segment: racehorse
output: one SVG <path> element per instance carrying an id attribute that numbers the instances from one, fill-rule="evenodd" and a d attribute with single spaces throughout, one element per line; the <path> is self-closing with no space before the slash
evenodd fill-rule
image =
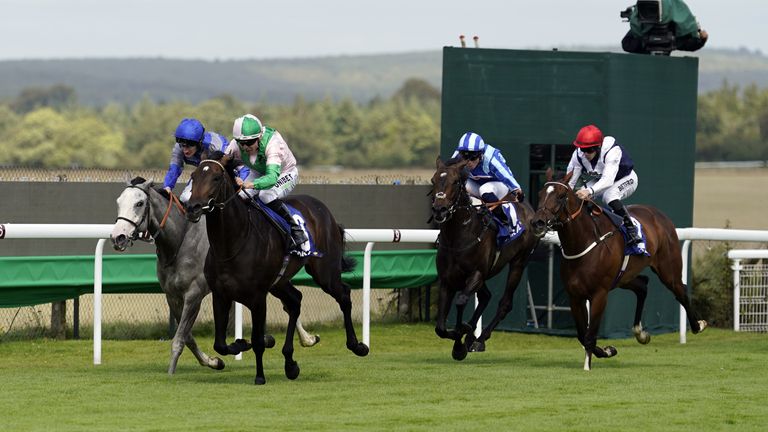
<path id="1" fill-rule="evenodd" d="M 654 207 L 642 205 L 627 206 L 631 215 L 640 222 L 644 233 L 646 250 L 650 255 L 625 255 L 625 241 L 619 230 L 599 207 L 578 198 L 568 183 L 573 173 L 569 172 L 564 178 L 554 181 L 551 167 L 547 172 L 547 180 L 539 194 L 539 204 L 532 222 L 534 232 L 541 237 L 550 229 L 558 232 L 564 259 L 561 263 L 561 278 L 570 299 L 570 307 L 576 326 L 578 339 L 585 349 L 584 370 L 591 370 L 592 355 L 601 358 L 613 357 L 618 353 L 614 346 L 597 347 L 597 336 L 609 291 L 617 286 L 633 290 L 638 296 L 633 330 L 639 342 L 648 343 L 640 322 L 647 287 L 648 277 L 638 274 L 646 267 L 650 267 L 660 280 L 674 295 L 676 299 L 686 310 L 693 334 L 703 331 L 707 325 L 692 309 L 685 285 L 682 281 L 682 266 L 681 249 L 674 225 L 668 217 Z M 590 303 L 589 312 L 586 303 L 587 299 Z M 585 207 L 594 207 L 591 212 Z"/>
<path id="2" fill-rule="evenodd" d="M 513 296 L 530 257 L 539 240 L 530 230 L 529 222 L 534 213 L 532 207 L 524 201 L 513 203 L 524 230 L 520 236 L 498 248 L 496 238 L 497 231 L 493 226 L 491 214 L 483 205 L 481 211 L 474 207 L 465 186 L 469 172 L 465 169 L 466 161 L 446 165 L 438 156 L 436 163 L 437 169 L 432 178 L 432 219 L 440 225 L 439 239 L 437 253 L 437 269 L 440 287 L 435 331 L 439 337 L 454 340 L 452 356 L 455 360 L 463 360 L 469 351 L 485 351 L 485 341 L 489 339 L 493 330 L 512 308 Z M 509 268 L 504 294 L 500 300 L 496 314 L 476 339 L 473 330 L 492 296 L 485 281 L 502 271 L 505 267 Z M 468 323 L 462 322 L 464 310 L 471 295 L 477 293 L 478 305 Z M 446 329 L 446 319 L 453 297 L 456 296 L 456 327 L 452 330 Z M 465 334 L 466 340 L 461 342 Z"/>
<path id="3" fill-rule="evenodd" d="M 204 262 L 209 246 L 205 225 L 188 223 L 183 214 L 183 208 L 174 194 L 168 195 L 164 189 L 153 188 L 153 182 L 137 177 L 130 182 L 117 199 L 118 215 L 111 236 L 111 241 L 115 250 L 123 252 L 135 241 L 153 239 L 156 246 L 157 260 L 157 276 L 169 306 L 172 315 L 178 324 L 172 343 L 170 364 L 167 372 L 172 375 L 185 345 L 190 349 L 201 365 L 221 370 L 225 363 L 218 357 L 211 358 L 199 349 L 191 333 L 192 328 L 200 309 L 201 302 L 210 290 L 203 274 Z M 319 336 L 312 336 L 297 322 L 301 345 L 311 346 L 319 342 Z M 274 338 L 267 336 L 265 343 L 274 346 Z"/>
<path id="4" fill-rule="evenodd" d="M 300 211 L 317 249 L 322 252 L 323 256 L 300 257 L 286 252 L 286 239 L 262 211 L 247 204 L 238 197 L 231 158 L 215 151 L 209 159 L 202 161 L 192 175 L 193 183 L 191 196 L 187 204 L 187 219 L 197 221 L 205 211 L 210 248 L 205 262 L 204 273 L 212 291 L 215 328 L 214 350 L 223 355 L 238 354 L 241 350 L 236 346 L 226 344 L 225 333 L 229 308 L 232 301 L 240 302 L 251 310 L 253 324 L 251 342 L 256 358 L 256 384 L 264 384 L 263 360 L 264 344 L 263 340 L 266 309 L 266 293 L 270 292 L 282 300 L 289 317 L 285 343 L 282 350 L 285 360 L 285 375 L 290 379 L 296 379 L 301 371 L 293 358 L 293 336 L 295 324 L 299 316 L 302 296 L 289 279 L 303 267 L 320 287 L 335 298 L 343 314 L 347 340 L 345 346 L 359 356 L 366 356 L 369 351 L 368 347 L 357 340 L 351 317 L 350 287 L 341 281 L 341 273 L 351 271 L 355 264 L 352 258 L 344 255 L 345 243 L 343 227 L 339 226 L 326 206 L 315 198 L 303 195 L 292 195 L 284 201 Z"/>

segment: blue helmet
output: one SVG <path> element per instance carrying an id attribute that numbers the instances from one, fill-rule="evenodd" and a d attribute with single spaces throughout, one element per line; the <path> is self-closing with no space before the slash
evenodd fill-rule
<path id="1" fill-rule="evenodd" d="M 485 150 L 486 146 L 481 136 L 475 133 L 471 132 L 467 132 L 460 138 L 458 146 L 456 150 L 460 152 L 481 152 Z"/>
<path id="2" fill-rule="evenodd" d="M 201 122 L 199 120 L 192 118 L 185 118 L 178 125 L 175 132 L 175 139 L 192 142 L 202 143 L 204 137 L 205 129 Z"/>

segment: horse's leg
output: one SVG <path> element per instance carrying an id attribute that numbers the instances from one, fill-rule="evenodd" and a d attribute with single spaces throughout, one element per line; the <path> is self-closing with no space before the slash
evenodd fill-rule
<path id="1" fill-rule="evenodd" d="M 479 320 L 487 306 L 491 297 L 491 293 L 486 284 L 484 282 L 477 291 L 478 304 L 469 322 L 469 326 L 473 329 L 475 329 Z M 480 352 L 485 351 L 485 346 L 482 342 L 478 344 L 473 330 L 466 334 L 465 341 L 465 345 L 470 352 Z"/>
<path id="2" fill-rule="evenodd" d="M 303 326 L 299 318 L 296 323 L 296 329 L 299 335 L 300 344 L 304 347 L 310 347 L 314 346 L 320 342 L 320 336 L 317 334 L 313 335 L 306 330 Z"/>
<path id="3" fill-rule="evenodd" d="M 214 320 L 215 331 L 214 350 L 221 355 L 236 355 L 248 349 L 252 346 L 241 338 L 231 344 L 227 345 L 226 340 L 226 333 L 229 317 L 229 313 L 232 302 L 212 290 L 212 301 Z"/>
<path id="4" fill-rule="evenodd" d="M 571 295 L 569 297 L 571 310 L 577 332 L 577 338 L 584 349 L 586 354 L 586 344 L 585 340 L 587 332 L 589 319 L 586 304 L 586 298 Z M 584 370 L 591 370 L 591 354 L 587 353 L 584 366 Z"/>
<path id="5" fill-rule="evenodd" d="M 671 259 L 664 259 L 661 257 L 651 266 L 652 270 L 656 273 L 660 280 L 674 295 L 676 299 L 684 308 L 686 312 L 692 332 L 695 334 L 699 333 L 707 327 L 707 321 L 699 319 L 698 315 L 691 307 L 689 298 L 687 294 L 687 286 L 683 283 L 681 278 L 682 272 L 682 265 L 680 255 Z"/>
<path id="6" fill-rule="evenodd" d="M 252 319 L 252 331 L 251 340 L 252 348 L 256 358 L 256 368 L 255 385 L 262 385 L 266 383 L 263 366 L 263 355 L 266 347 L 264 339 L 265 331 L 266 307 L 266 292 L 256 294 L 255 302 L 250 307 Z"/>
<path id="7" fill-rule="evenodd" d="M 457 316 L 457 321 L 455 329 L 459 334 L 460 337 L 475 330 L 474 328 L 467 323 L 463 322 L 463 311 L 469 302 L 472 294 L 476 293 L 480 286 L 484 285 L 484 276 L 478 269 L 470 274 L 465 283 L 464 289 L 460 291 L 456 298 Z"/>
<path id="8" fill-rule="evenodd" d="M 300 372 L 300 369 L 297 363 L 293 358 L 294 349 L 293 342 L 294 335 L 301 308 L 302 293 L 289 282 L 285 281 L 280 284 L 275 290 L 271 290 L 273 295 L 277 296 L 283 303 L 284 310 L 288 313 L 289 317 L 288 323 L 286 331 L 286 336 L 282 351 L 285 360 L 284 369 L 287 378 L 293 380 L 297 378 Z"/>
<path id="9" fill-rule="evenodd" d="M 341 278 L 340 269 L 332 266 L 333 262 L 327 260 L 331 259 L 330 254 L 321 259 L 313 258 L 309 259 L 305 267 L 307 272 L 324 292 L 332 296 L 337 302 L 342 313 L 346 334 L 346 347 L 358 356 L 366 356 L 370 349 L 363 343 L 358 341 L 354 328 L 351 315 L 352 306 L 349 285 L 343 282 Z"/>
<path id="10" fill-rule="evenodd" d="M 455 340 L 457 336 L 455 331 L 448 330 L 446 325 L 447 317 L 454 291 L 449 289 L 448 285 L 445 281 L 439 280 L 439 290 L 437 306 L 438 306 L 437 311 L 435 333 L 439 338 Z"/>
<path id="11" fill-rule="evenodd" d="M 176 369 L 178 360 L 183 350 L 186 339 L 180 324 L 178 325 L 171 344 L 171 351 L 168 372 L 169 375 L 174 374 Z M 166 292 L 166 298 L 171 315 L 175 319 L 177 323 L 181 323 L 184 306 L 183 308 L 183 300 L 180 295 L 171 295 L 171 293 Z"/>
<path id="12" fill-rule="evenodd" d="M 599 358 L 614 357 L 617 353 L 616 347 L 611 346 L 607 346 L 603 348 L 597 346 L 597 335 L 599 330 L 600 324 L 607 302 L 608 290 L 599 289 L 593 296 L 590 303 L 589 324 L 586 332 L 584 336 L 585 350 L 585 357 L 584 370 L 591 370 L 591 358 L 592 354 Z"/>
<path id="13" fill-rule="evenodd" d="M 202 351 L 200 349 L 191 333 L 192 327 L 199 313 L 201 302 L 206 293 L 198 289 L 195 282 L 184 295 L 183 306 L 180 316 L 175 317 L 178 323 L 173 342 L 171 365 L 168 372 L 173 375 L 178 357 L 184 344 L 188 347 L 198 361 L 200 365 L 209 367 L 213 369 L 220 370 L 224 368 L 225 364 L 219 357 L 210 357 Z"/>
<path id="14" fill-rule="evenodd" d="M 469 302 L 470 296 L 478 290 L 478 287 L 484 283 L 483 277 L 480 271 L 474 271 L 467 279 L 465 283 L 465 288 L 458 293 L 456 300 L 456 322 L 454 330 L 456 337 L 454 340 L 454 345 L 452 351 L 452 356 L 455 360 L 460 361 L 466 358 L 468 351 L 467 346 L 462 340 L 464 335 L 472 333 L 475 329 L 463 321 L 463 316 L 464 310 Z"/>
<path id="15" fill-rule="evenodd" d="M 513 297 L 522 276 L 526 262 L 511 265 L 508 274 L 504 293 L 499 303 L 495 316 L 483 330 L 481 334 L 471 349 L 471 351 L 485 351 L 485 341 L 490 339 L 492 332 L 496 327 L 506 316 L 513 307 Z"/>
<path id="16" fill-rule="evenodd" d="M 619 287 L 632 291 L 636 296 L 636 306 L 633 324 L 633 333 L 637 341 L 642 344 L 650 343 L 651 335 L 643 329 L 641 319 L 645 301 L 647 296 L 647 291 L 648 277 L 644 275 L 638 275 L 634 279 Z"/>

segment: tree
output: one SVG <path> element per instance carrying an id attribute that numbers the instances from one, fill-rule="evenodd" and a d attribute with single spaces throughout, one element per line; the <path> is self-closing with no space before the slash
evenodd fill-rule
<path id="1" fill-rule="evenodd" d="M 14 111 L 20 114 L 25 114 L 41 107 L 50 107 L 59 110 L 74 106 L 76 103 L 76 95 L 75 91 L 72 87 L 60 84 L 49 87 L 31 87 L 23 89 L 10 106 Z"/>

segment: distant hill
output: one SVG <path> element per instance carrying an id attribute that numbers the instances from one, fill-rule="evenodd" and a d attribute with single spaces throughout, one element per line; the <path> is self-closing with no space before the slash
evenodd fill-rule
<path id="1" fill-rule="evenodd" d="M 0 99 L 5 100 L 15 97 L 26 87 L 64 84 L 75 88 L 79 102 L 89 105 L 102 105 L 112 101 L 127 103 L 135 102 L 145 95 L 155 100 L 183 100 L 195 102 L 228 93 L 242 100 L 278 103 L 290 102 L 299 94 L 310 101 L 326 97 L 337 99 L 345 97 L 364 103 L 376 97 L 388 97 L 409 78 L 421 78 L 439 88 L 441 84 L 442 52 L 437 50 L 396 54 L 289 59 L 224 61 L 178 60 L 160 58 L 39 60 L 0 61 Z M 760 87 L 768 87 L 768 57 L 760 53 L 743 50 L 715 50 L 706 48 L 696 54 L 700 59 L 699 91 L 705 92 L 721 87 L 724 81 L 743 87 L 752 83 Z M 594 47 L 576 48 L 587 51 L 611 51 Z"/>

